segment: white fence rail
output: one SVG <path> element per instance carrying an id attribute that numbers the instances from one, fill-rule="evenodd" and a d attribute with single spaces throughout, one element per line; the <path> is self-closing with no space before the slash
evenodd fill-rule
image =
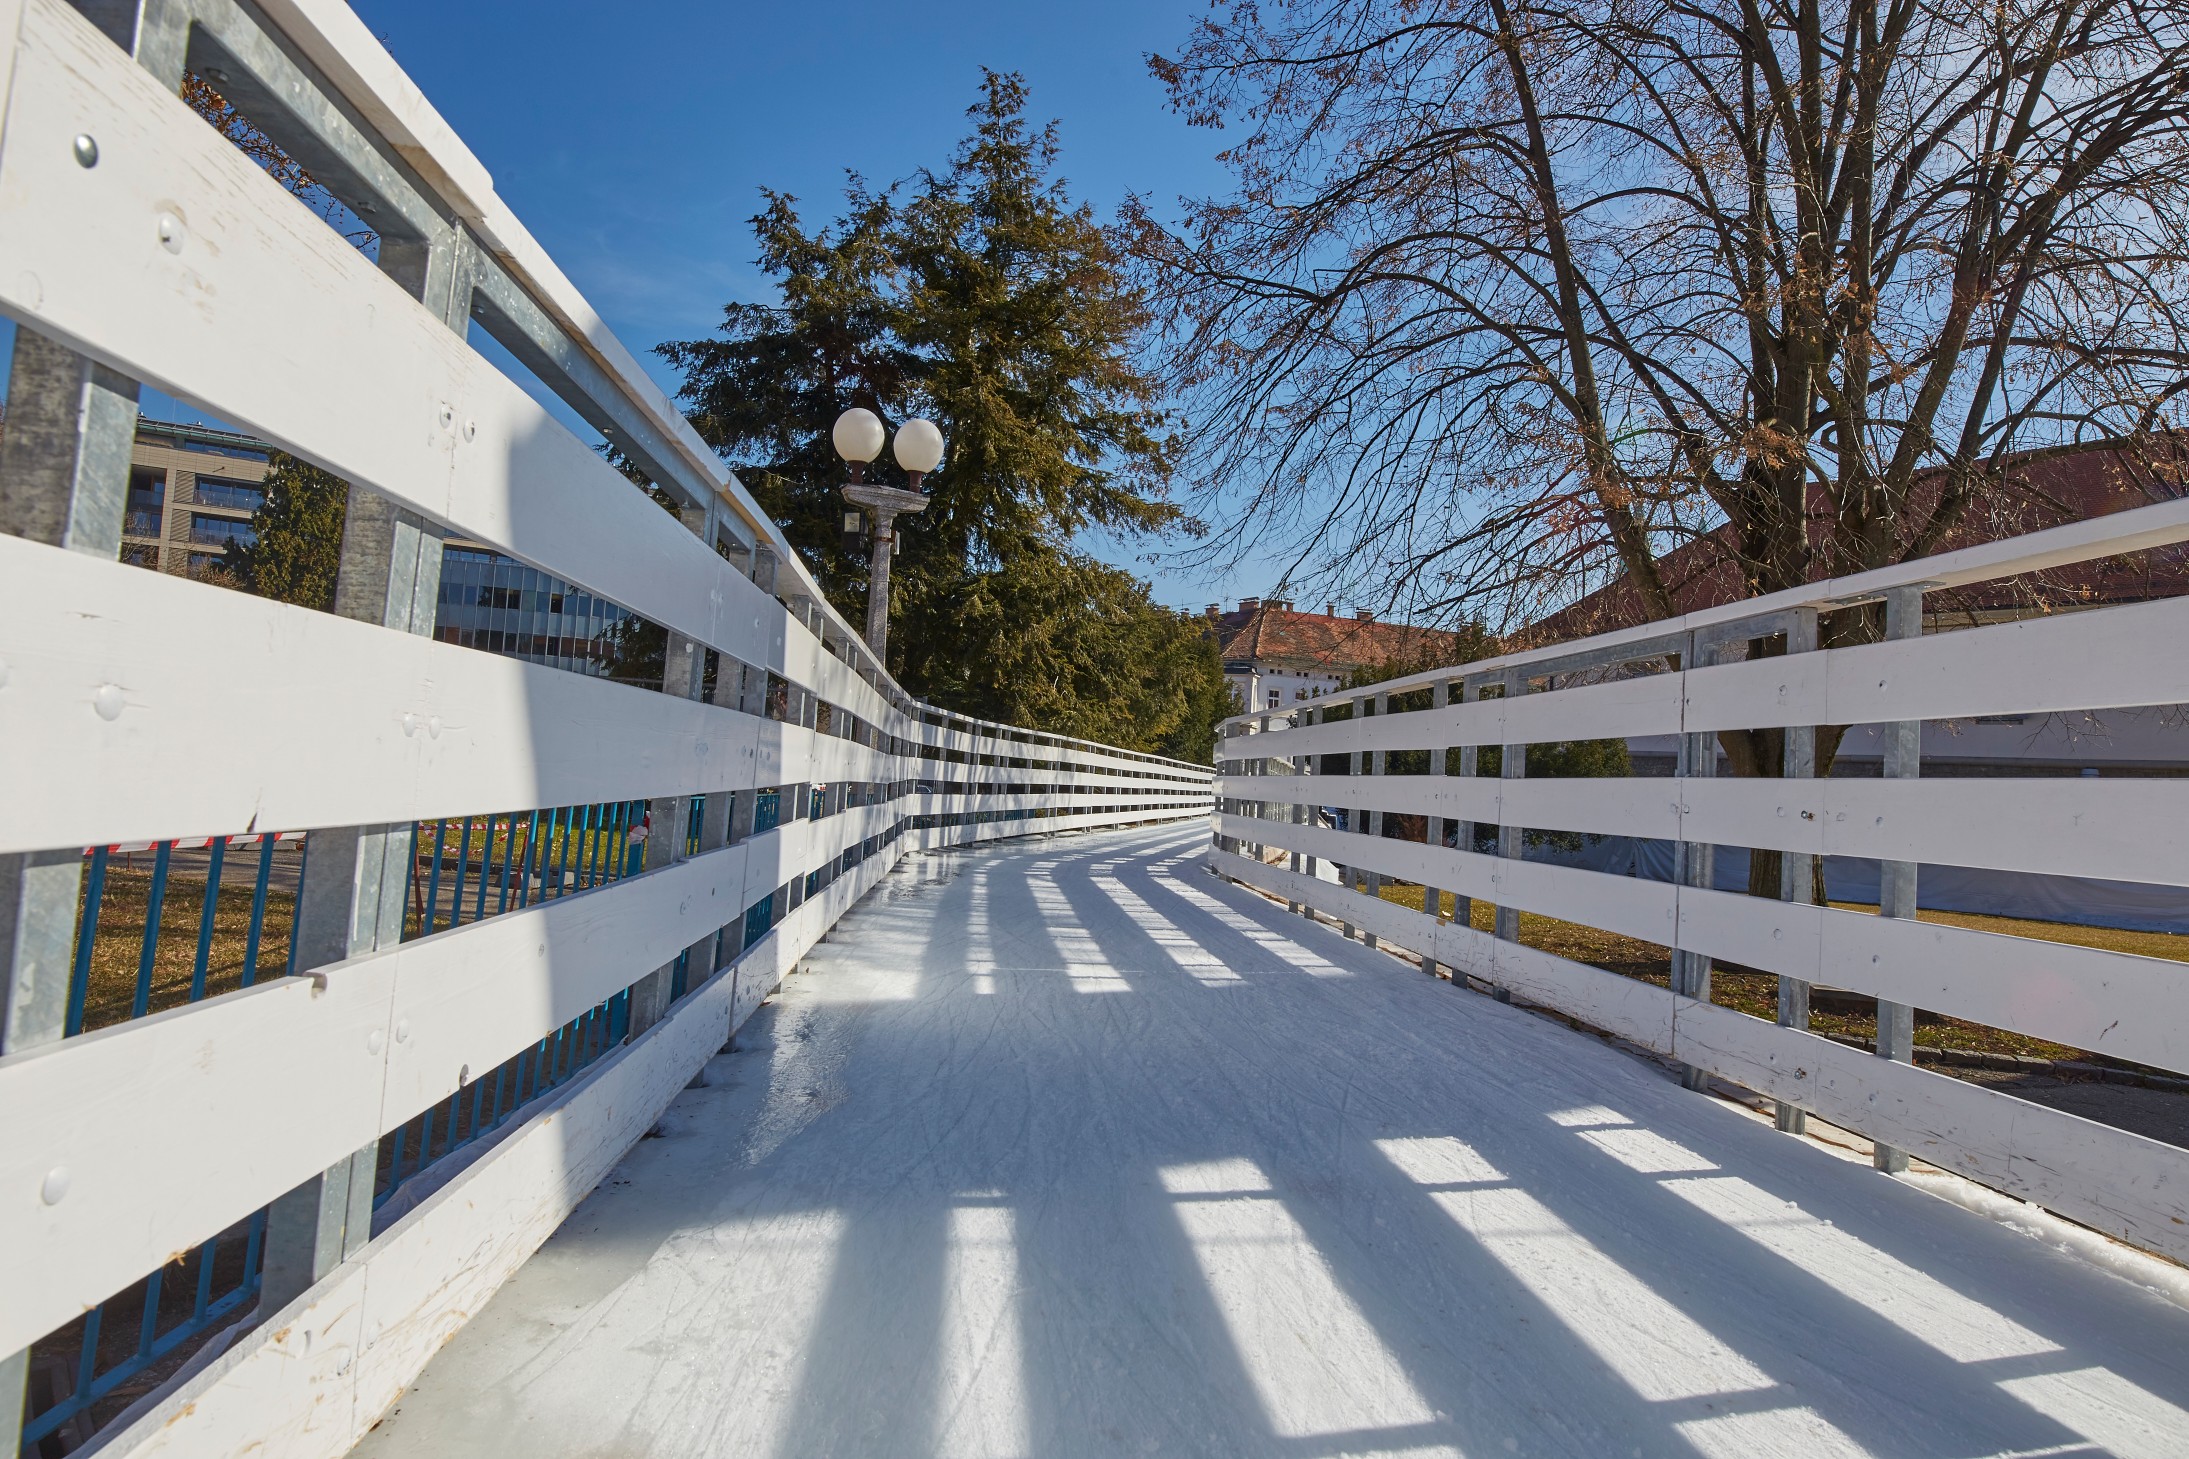
<path id="1" fill-rule="evenodd" d="M 1508 996 L 1523 996 L 1682 1062 L 1692 1083 L 1716 1074 L 1779 1101 L 1781 1128 L 1798 1129 L 1806 1111 L 1873 1138 L 1887 1170 L 1918 1157 L 2178 1260 L 2189 1259 L 2189 1152 L 1910 1064 L 1916 1008 L 2168 1071 L 2189 1071 L 2189 963 L 1916 919 L 1923 864 L 2189 887 L 2189 777 L 1919 779 L 1921 723 L 2189 702 L 2189 599 L 2150 601 L 1960 629 L 1922 614 L 1925 593 L 2189 541 L 2189 502 L 2173 502 L 1607 636 L 1400 679 L 1348 696 L 1229 720 L 1219 750 L 1217 870 Z M 1674 777 L 1526 779 L 1528 746 L 1582 739 L 1678 736 Z M 1668 952 L 1670 990 L 1521 944 L 1520 912 L 1633 938 Z M 1645 838 L 1675 843 L 1674 879 L 1662 883 L 1528 854 L 1529 832 Z M 1810 989 L 1821 985 L 1879 999 L 1878 1056 L 1807 1032 Z M 1813 778 L 1816 726 L 1885 725 L 1884 779 Z M 1810 905 L 1813 857 L 1865 857 L 1882 863 L 1879 911 Z M 1785 730 L 1784 778 L 1730 779 L 1719 764 L 1720 731 Z M 1779 976 L 1777 1023 L 1709 1001 L 1713 960 Z M 1777 900 L 1713 889 L 1711 863 L 1729 852 L 1780 851 L 1786 870 Z M 1884 641 L 1818 649 L 1819 616 L 1885 606 Z M 1423 887 L 1421 912 L 1380 894 L 1391 881 Z M 1472 901 L 1496 908 L 1492 932 L 1470 927 Z M 1498 772 L 1475 774 L 1483 747 L 1499 747 Z"/>
<path id="2" fill-rule="evenodd" d="M 256 1315 L 100 1440 L 114 1454 L 340 1454 L 629 1146 L 810 944 L 909 848 L 1209 814 L 1208 769 L 945 714 L 906 695 L 823 598 L 782 537 L 494 195 L 489 178 L 351 13 L 333 0 L 151 0 L 139 5 L 0 0 L 0 308 L 19 325 L 0 472 L 0 946 L 7 982 L 0 1086 L 0 1405 L 38 1377 L 33 1346 L 68 1328 L 88 1355 L 54 1392 L 32 1389 L 24 1417 L 85 1430 L 106 1419 L 92 1392 L 120 1372 L 83 1322 L 118 1292 L 266 1209 Z M 353 483 L 337 614 L 319 613 L 116 562 L 138 381 L 193 403 Z M 82 989 L 86 849 L 306 831 L 293 923 L 296 974 L 69 1037 Z M 662 693 L 461 648 L 432 637 L 441 541 L 483 543 L 666 629 Z M 507 907 L 517 816 L 500 851 L 501 911 L 438 931 L 416 918 L 414 826 L 535 808 L 642 802 L 653 808 L 642 870 L 578 895 Z M 382 1138 L 422 1114 L 471 1092 L 475 1135 L 481 1077 L 613 1003 L 612 1049 L 437 1167 L 373 1226 L 364 1205 Z M 376 258 L 354 247 L 177 99 L 186 72 L 210 79 L 380 235 Z M 489 333 L 680 505 L 665 513 L 467 341 Z M 153 1315 L 131 1373 L 157 1378 L 181 1351 Z M 481 909 L 496 847 L 491 821 L 477 881 Z"/>

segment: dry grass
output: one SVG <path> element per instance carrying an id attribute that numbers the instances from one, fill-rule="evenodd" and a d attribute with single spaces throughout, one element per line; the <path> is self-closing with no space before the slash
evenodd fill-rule
<path id="1" fill-rule="evenodd" d="M 1670 988 L 1670 952 L 1662 946 L 1573 923 L 1522 913 L 1519 939 L 1524 945 L 1625 976 Z M 2125 931 L 1975 914 L 1923 911 L 1921 920 L 2006 935 L 2189 962 L 2189 935 Z M 2025 1035 L 1939 1015 L 1923 1015 L 1916 1041 L 1936 1047 L 2054 1059 L 2089 1059 L 2087 1052 Z M 1776 1019 L 1778 977 L 1722 963 L 1712 970 L 1711 1002 L 1760 1018 Z M 1810 1028 L 1821 1034 L 1874 1040 L 1876 1028 L 1875 1014 L 1813 1010 Z M 1415 885 L 1384 885 L 1383 898 L 1419 911 L 1423 905 L 1423 889 Z M 1479 901 L 1472 906 L 1471 926 L 1481 931 L 1492 931 L 1493 908 Z M 1860 905 L 1834 904 L 1858 912 L 1874 910 Z"/>
<path id="2" fill-rule="evenodd" d="M 147 854 L 135 864 L 112 863 L 107 872 L 89 973 L 83 1025 L 87 1031 L 132 1018 L 140 973 L 152 875 Z M 207 883 L 203 876 L 170 875 L 166 883 L 159 936 L 154 949 L 147 1012 L 155 1012 L 188 1002 Z M 204 997 L 241 988 L 252 904 L 252 886 L 225 879 L 216 906 Z M 254 982 L 279 977 L 285 973 L 295 897 L 277 884 L 270 887 Z"/>
<path id="3" fill-rule="evenodd" d="M 489 916 L 502 909 L 504 867 L 514 841 L 517 864 L 511 875 L 511 905 L 515 905 L 527 870 L 550 881 L 559 870 L 567 887 L 610 879 L 628 848 L 625 826 L 572 827 L 558 821 L 551 835 L 545 818 L 536 832 L 520 818 L 513 838 L 507 818 L 473 820 L 460 919 L 469 921 L 478 910 L 483 866 L 486 891 L 482 910 Z M 143 852 L 115 856 L 108 865 L 90 966 L 83 1023 L 86 1031 L 126 1021 L 135 1015 L 154 855 Z M 203 854 L 179 853 L 167 879 L 144 1012 L 157 1012 L 189 1002 L 207 883 Z M 242 987 L 258 852 L 246 845 L 230 851 L 218 901 L 202 996 L 212 997 Z M 253 983 L 286 973 L 298 867 L 292 859 L 276 857 Z M 443 870 L 436 892 L 436 930 L 454 925 L 458 887 L 457 862 L 465 854 L 463 821 L 450 821 L 442 842 Z M 431 872 L 434 830 L 428 822 L 418 840 L 418 867 L 405 922 L 405 936 L 418 936 Z"/>

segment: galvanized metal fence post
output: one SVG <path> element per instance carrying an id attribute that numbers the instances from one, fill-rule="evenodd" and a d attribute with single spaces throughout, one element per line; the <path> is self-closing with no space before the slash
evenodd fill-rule
<path id="1" fill-rule="evenodd" d="M 1524 828 L 1510 823 L 1501 794 L 1499 813 L 1499 855 L 1502 860 L 1524 860 Z M 1512 743 L 1509 729 L 1501 736 L 1500 759 L 1500 779 L 1505 780 L 1524 778 L 1526 767 L 1526 745 Z M 1494 935 L 1498 940 L 1518 943 L 1520 934 L 1520 911 L 1501 897 L 1494 909 Z M 1527 692 L 1527 680 L 1521 670 L 1505 670 L 1501 676 L 1502 697 L 1507 705 Z M 1510 991 L 1500 984 L 1493 989 L 1494 996 L 1501 1002 L 1510 1002 Z"/>
<path id="2" fill-rule="evenodd" d="M 650 803 L 645 856 L 648 870 L 686 859 L 692 797 L 687 794 L 656 798 Z M 702 698 L 705 646 L 672 632 L 665 637 L 663 693 L 694 700 Z M 632 982 L 626 1028 L 632 1038 L 660 1020 L 670 1003 L 676 958 Z M 716 523 L 715 509 L 710 505 L 684 505 L 677 514 L 686 527 L 711 544 Z M 682 956 L 695 961 L 687 967 L 701 978 L 712 971 L 712 935 L 693 943 Z M 804 707 L 794 702 L 790 707 L 793 721 L 805 718 Z M 796 806 L 782 820 L 795 820 Z M 702 972 L 695 964 L 703 957 L 707 964 Z M 794 685 L 792 695 L 801 693 Z"/>
<path id="3" fill-rule="evenodd" d="M 1248 762 L 1248 773 L 1253 776 L 1266 778 L 1270 774 L 1271 760 L 1265 756 L 1256 756 Z M 1265 800 L 1257 798 L 1253 803 L 1252 815 L 1257 821 L 1266 820 L 1268 816 L 1269 803 Z M 1266 856 L 1266 844 L 1258 838 L 1251 846 L 1252 857 L 1260 864 Z M 1271 729 L 1271 717 L 1263 714 L 1255 724 L 1256 735 L 1266 735 Z"/>
<path id="4" fill-rule="evenodd" d="M 1310 784 L 1305 791 L 1305 797 L 1295 808 L 1295 820 L 1299 825 L 1312 826 L 1316 824 L 1318 799 L 1311 785 L 1324 773 L 1319 752 L 1295 760 L 1295 765 Z M 1318 859 L 1310 854 L 1296 857 L 1296 868 L 1308 879 L 1319 877 Z M 1305 711 L 1304 724 L 1309 727 L 1321 724 L 1324 719 L 1323 705 L 1315 705 Z M 1311 922 L 1316 919 L 1316 910 L 1311 901 L 1303 901 L 1297 910 Z"/>
<path id="5" fill-rule="evenodd" d="M 1795 726 L 1785 729 L 1782 773 L 1787 780 L 1806 780 L 1816 776 L 1815 727 Z M 1785 901 L 1806 904 L 1812 903 L 1817 859 L 1809 854 L 1789 851 L 1782 854 L 1780 897 Z M 1809 1028 L 1811 984 L 1782 975 L 1778 980 L 1777 1023 L 1792 1030 Z M 1791 611 L 1785 633 L 1787 655 L 1812 652 L 1819 647 L 1818 613 L 1812 608 Z M 1779 1130 L 1800 1135 L 1806 1131 L 1806 1112 L 1785 1101 L 1775 1102 L 1775 1123 Z"/>
<path id="6" fill-rule="evenodd" d="M 1354 801 L 1346 807 L 1348 833 L 1364 835 L 1365 812 L 1357 803 L 1359 791 L 1357 781 L 1352 788 Z M 1342 882 L 1349 890 L 1364 891 L 1366 884 L 1365 873 L 1355 864 L 1349 862 L 1342 870 Z M 1368 712 L 1368 697 L 1360 696 L 1350 702 L 1350 722 L 1356 735 Z M 1356 749 L 1348 758 L 1348 768 L 1350 776 L 1357 777 L 1366 773 L 1367 752 Z M 1343 936 L 1352 937 L 1357 929 L 1349 921 L 1342 924 Z"/>
<path id="7" fill-rule="evenodd" d="M 309 830 L 292 931 L 298 972 L 306 972 L 402 941 L 414 858 L 414 824 L 400 823 Z M 427 638 L 435 631 L 443 553 L 443 531 L 368 489 L 350 487 L 337 572 L 335 613 Z M 368 1243 L 380 1143 L 377 1139 L 275 1200 L 268 1213 L 258 1310 L 269 1315 L 300 1295 Z M 381 269 L 427 304 L 460 336 L 468 327 L 476 261 L 467 234 L 453 225 L 425 244 L 383 248 Z M 454 438 L 465 428 L 451 405 L 443 404 L 437 426 Z"/>
<path id="8" fill-rule="evenodd" d="M 1875 1052 L 1878 1057 L 1902 1063 L 1913 1062 L 1913 1006 L 1878 999 L 1877 1004 Z M 1884 727 L 1883 776 L 1888 779 L 1914 779 L 1919 777 L 1921 720 L 1891 722 Z M 1880 916 L 1911 919 L 1917 917 L 1917 863 L 1886 860 L 1881 863 Z M 1922 637 L 1925 584 L 1915 584 L 1892 589 L 1886 595 L 1885 636 L 1889 641 Z M 1901 1173 L 1908 1168 L 1909 1156 L 1904 1150 L 1879 1142 L 1874 1145 L 1873 1163 L 1879 1171 Z"/>
<path id="9" fill-rule="evenodd" d="M 5 436 L 0 438 L 0 531 L 110 561 L 119 555 L 137 408 L 137 384 L 19 324 L 13 352 Z M 84 854 L 78 846 L 0 857 L 0 1053 L 15 1053 L 64 1037 Z M 0 1456 L 17 1453 L 29 1373 L 29 1352 L 0 1355 Z"/>
<path id="10" fill-rule="evenodd" d="M 1711 960 L 1708 955 L 1675 946 L 1671 955 L 1670 983 L 1672 993 L 1707 1003 L 1711 996 Z M 1706 842 L 1692 842 L 1684 836 L 1674 845 L 1676 887 L 1710 889 L 1714 875 L 1714 846 Z M 1676 773 L 1684 780 L 1714 778 L 1719 748 L 1715 733 L 1682 733 L 1679 737 Z M 1683 674 L 1716 660 L 1715 648 L 1698 646 L 1696 636 L 1690 634 L 1682 661 Z M 1709 1076 L 1699 1066 L 1681 1065 L 1682 1084 L 1689 1089 L 1703 1089 Z"/>
<path id="11" fill-rule="evenodd" d="M 1296 826 L 1300 823 L 1303 803 L 1296 788 L 1285 804 L 1285 822 Z M 1302 774 L 1302 758 L 1295 754 L 1284 761 L 1286 775 L 1296 783 Z M 1298 707 L 1289 717 L 1289 728 L 1298 729 L 1306 725 L 1311 711 Z M 1303 862 L 1302 852 L 1292 848 L 1286 858 L 1287 869 L 1295 874 L 1300 872 Z M 1287 911 L 1295 913 L 1300 912 L 1302 904 L 1295 898 L 1287 897 Z"/>
<path id="12" fill-rule="evenodd" d="M 0 437 L 0 532 L 111 560 L 119 555 L 138 409 L 139 384 L 19 323 L 12 354 L 5 437 Z M 67 847 L 0 858 L 0 1054 L 32 1048 L 63 1038 L 83 864 L 82 848 Z M 0 1457 L 18 1453 L 29 1374 L 29 1351 L 0 1355 Z M 132 7 L 114 5 L 88 15 L 122 47 L 135 50 L 136 16 Z"/>
<path id="13" fill-rule="evenodd" d="M 1384 830 L 1385 813 L 1379 809 L 1366 811 L 1368 835 L 1379 844 Z M 1381 778 L 1387 772 L 1388 750 L 1378 748 L 1368 755 L 1368 773 Z M 1380 898 L 1385 879 L 1382 872 L 1370 869 L 1364 873 L 1363 888 L 1367 895 Z M 1378 692 L 1373 699 L 1375 717 L 1380 720 L 1389 714 L 1390 697 L 1388 692 Z M 1372 949 L 1380 945 L 1377 934 L 1364 928 L 1362 939 L 1365 945 Z"/>
<path id="14" fill-rule="evenodd" d="M 1432 715 L 1435 710 L 1452 702 L 1457 681 L 1446 681 L 1429 685 L 1427 712 Z M 1448 818 L 1425 813 L 1425 843 L 1432 848 L 1441 848 Z M 1423 909 L 1433 924 L 1441 918 L 1443 894 L 1440 888 L 1425 884 L 1423 890 Z M 1446 776 L 1448 752 L 1445 748 L 1428 748 L 1424 751 L 1427 761 L 1427 774 L 1434 777 Z M 1439 965 L 1433 957 L 1424 952 L 1421 964 L 1423 972 L 1431 976 L 1437 975 Z M 1456 966 L 1451 971 L 1455 979 L 1459 976 Z"/>
<path id="15" fill-rule="evenodd" d="M 1477 823 L 1462 818 L 1451 823 L 1455 851 L 1473 854 Z M 1471 743 L 1458 747 L 1458 776 L 1468 779 L 1478 778 L 1479 747 Z M 1458 703 L 1478 702 L 1487 680 L 1480 677 L 1467 677 L 1457 682 Z M 1472 899 L 1455 891 L 1453 898 L 1453 915 L 1455 926 L 1472 929 Z M 1466 973 L 1456 966 L 1452 970 L 1452 983 L 1455 988 L 1466 987 Z"/>

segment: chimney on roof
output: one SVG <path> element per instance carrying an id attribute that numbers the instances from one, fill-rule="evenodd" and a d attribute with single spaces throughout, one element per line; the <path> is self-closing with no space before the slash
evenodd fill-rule
<path id="1" fill-rule="evenodd" d="M 1240 599 L 1240 604 L 1242 612 L 1253 613 L 1259 608 L 1261 600 L 1257 597 L 1249 597 Z"/>
<path id="2" fill-rule="evenodd" d="M 1219 617 L 1221 612 L 1219 603 L 1211 603 L 1206 606 L 1205 612 L 1208 619 L 1215 619 Z"/>
<path id="3" fill-rule="evenodd" d="M 1337 616 L 1337 609 L 1338 605 L 1334 602 L 1330 602 L 1326 604 L 1326 616 L 1334 617 Z"/>
<path id="4" fill-rule="evenodd" d="M 1354 615 L 1357 621 L 1368 622 L 1374 621 L 1372 610 L 1365 608 L 1356 608 Z"/>

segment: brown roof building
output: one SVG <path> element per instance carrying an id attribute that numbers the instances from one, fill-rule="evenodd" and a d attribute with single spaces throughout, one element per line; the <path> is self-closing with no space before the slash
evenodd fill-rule
<path id="1" fill-rule="evenodd" d="M 1459 634 L 1376 620 L 1367 609 L 1342 617 L 1333 603 L 1321 614 L 1297 611 L 1290 600 L 1246 598 L 1229 614 L 1212 603 L 1206 611 L 1211 628 L 1218 636 L 1227 676 L 1242 707 L 1260 710 L 1281 709 L 1334 692 L 1353 671 L 1370 667 L 1456 662 L 1459 656 Z"/>

